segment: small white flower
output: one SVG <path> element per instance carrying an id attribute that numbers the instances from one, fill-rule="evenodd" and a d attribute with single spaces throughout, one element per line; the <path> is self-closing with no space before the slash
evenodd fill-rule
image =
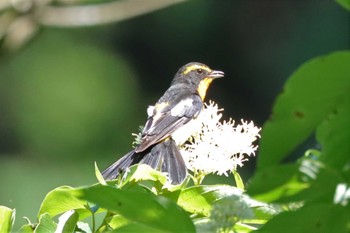
<path id="1" fill-rule="evenodd" d="M 236 170 L 237 166 L 243 166 L 243 162 L 247 161 L 249 156 L 254 156 L 257 147 L 252 144 L 260 136 L 259 134 L 260 128 L 256 127 L 253 122 L 248 123 L 247 121 L 241 120 L 241 124 L 235 125 L 234 120 L 220 122 L 222 114 L 218 113 L 224 109 L 219 109 L 217 105 L 210 100 L 209 104 L 205 104 L 205 107 L 196 120 L 200 122 L 201 126 L 199 131 L 192 135 L 188 143 L 181 146 L 181 153 L 186 163 L 187 168 L 194 172 L 198 171 L 205 174 L 216 173 L 219 175 L 225 174 L 227 176 L 227 172 L 234 170 Z"/>
<path id="2" fill-rule="evenodd" d="M 335 204 L 339 204 L 345 206 L 347 205 L 350 199 L 350 187 L 348 186 L 344 183 L 341 183 L 337 185 L 334 197 L 334 202 Z"/>

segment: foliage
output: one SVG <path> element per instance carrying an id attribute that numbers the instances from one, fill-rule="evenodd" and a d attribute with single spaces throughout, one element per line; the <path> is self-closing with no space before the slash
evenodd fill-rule
<path id="1" fill-rule="evenodd" d="M 336 52 L 329 55 L 316 58 L 303 64 L 290 78 L 285 85 L 284 92 L 277 98 L 271 119 L 263 126 L 260 155 L 258 159 L 258 169 L 249 186 L 248 193 L 259 200 L 287 205 L 296 204 L 302 207 L 292 211 L 288 211 L 277 216 L 261 228 L 258 232 L 277 232 L 283 230 L 289 232 L 349 232 L 350 208 L 348 201 L 349 197 L 350 131 L 349 122 L 350 114 L 350 52 Z M 293 150 L 314 133 L 320 150 L 309 150 L 295 163 L 280 163 L 286 161 Z M 342 201 L 335 201 L 338 195 Z M 343 190 L 338 188 L 345 185 Z M 304 224 L 294 224 L 300 222 Z"/>
<path id="2" fill-rule="evenodd" d="M 190 232 L 350 232 L 350 227 L 350 143 L 350 51 L 342 51 L 312 59 L 306 62 L 292 74 L 286 83 L 283 91 L 276 100 L 271 117 L 265 124 L 263 128 L 256 172 L 253 178 L 245 185 L 237 171 L 233 171 L 237 187 L 226 185 L 194 185 L 188 180 L 177 186 L 169 185 L 165 174 L 155 171 L 145 165 L 133 166 L 125 177 L 112 181 L 104 181 L 96 165 L 96 176 L 99 183 L 90 186 L 73 188 L 66 186 L 58 187 L 47 194 L 40 207 L 36 224 L 27 219 L 27 223 L 20 228 L 19 232 Z M 15 218 L 15 210 L 0 205 L 0 232 L 12 232 Z M 309 138 L 315 139 L 316 145 L 302 152 L 296 149 Z M 336 0 L 340 4 L 349 10 L 349 0 Z M 291 154 L 297 150 L 299 158 L 296 162 Z M 99 216 L 103 217 L 101 221 L 97 221 Z"/>
<path id="3" fill-rule="evenodd" d="M 156 171 L 145 165 L 133 166 L 125 177 L 112 181 L 105 182 L 96 166 L 96 175 L 99 183 L 85 187 L 58 187 L 47 194 L 39 210 L 37 224 L 28 223 L 21 228 L 21 232 L 45 232 L 57 230 L 59 232 L 103 232 L 107 231 L 128 232 L 247 232 L 254 230 L 262 232 L 349 232 L 350 208 L 349 202 L 350 194 L 350 146 L 348 142 L 350 135 L 349 119 L 350 115 L 350 53 L 346 51 L 331 54 L 313 59 L 302 65 L 289 79 L 285 85 L 284 92 L 277 98 L 271 118 L 263 128 L 256 174 L 248 185 L 247 191 L 228 185 L 192 185 L 187 179 L 182 185 L 174 186 L 167 183 L 166 175 Z M 314 133 L 321 150 L 311 148 L 296 162 L 283 163 L 292 151 Z M 15 211 L 1 206 L 0 228 L 2 232 L 11 231 L 14 220 Z M 97 226 L 96 215 L 104 214 L 103 221 Z M 89 216 L 93 221 L 89 226 L 85 221 Z M 235 173 L 236 180 L 240 180 L 239 174 Z"/>

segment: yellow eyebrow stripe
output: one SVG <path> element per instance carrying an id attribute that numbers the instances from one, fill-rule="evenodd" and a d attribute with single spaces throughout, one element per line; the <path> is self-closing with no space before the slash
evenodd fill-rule
<path id="1" fill-rule="evenodd" d="M 209 72 L 211 72 L 211 69 L 206 66 L 200 65 L 193 65 L 188 67 L 184 70 L 183 74 L 185 74 L 185 75 L 192 71 L 197 69 L 201 69 L 205 70 Z"/>

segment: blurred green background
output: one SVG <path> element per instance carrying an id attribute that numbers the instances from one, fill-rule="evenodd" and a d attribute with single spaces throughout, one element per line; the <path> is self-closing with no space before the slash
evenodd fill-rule
<path id="1" fill-rule="evenodd" d="M 20 48 L 11 52 L 2 47 L 0 54 L 0 205 L 16 208 L 18 225 L 25 223 L 20 218 L 27 215 L 34 223 L 41 202 L 48 191 L 60 185 L 78 186 L 95 183 L 93 162 L 97 162 L 101 170 L 130 150 L 133 139 L 131 133 L 138 131 L 138 126 L 145 123 L 147 106 L 155 103 L 169 85 L 172 78 L 179 67 L 191 61 L 203 62 L 214 69 L 223 70 L 227 76 L 213 84 L 207 96 L 207 100 L 212 99 L 225 109 L 224 118 L 253 120 L 260 127 L 268 117 L 274 99 L 282 89 L 284 82 L 299 65 L 311 58 L 338 50 L 349 49 L 349 14 L 334 1 L 321 0 L 295 1 L 244 1 L 188 1 L 146 14 L 116 23 L 80 28 L 65 28 L 42 26 L 32 39 Z M 254 159 L 238 170 L 246 180 L 254 167 Z M 205 182 L 233 182 L 232 178 L 213 177 Z"/>

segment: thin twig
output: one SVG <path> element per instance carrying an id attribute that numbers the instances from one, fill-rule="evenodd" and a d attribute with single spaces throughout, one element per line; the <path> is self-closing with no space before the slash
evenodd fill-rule
<path id="1" fill-rule="evenodd" d="M 92 5 L 68 6 L 50 6 L 48 5 L 44 7 L 38 12 L 37 19 L 41 24 L 49 26 L 69 27 L 90 26 L 117 22 L 134 17 L 167 7 L 174 4 L 185 1 L 183 0 L 165 0 L 161 1 L 157 0 L 131 0 L 127 1 L 116 1 Z"/>

